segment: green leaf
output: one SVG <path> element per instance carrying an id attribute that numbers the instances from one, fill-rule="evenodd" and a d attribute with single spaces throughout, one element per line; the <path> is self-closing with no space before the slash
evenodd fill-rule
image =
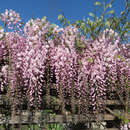
<path id="1" fill-rule="evenodd" d="M 42 20 L 46 21 L 47 17 L 45 15 L 42 19 Z"/>
<path id="2" fill-rule="evenodd" d="M 71 22 L 69 21 L 66 22 L 69 24 L 71 24 Z"/>
<path id="3" fill-rule="evenodd" d="M 48 114 L 48 113 L 52 113 L 53 111 L 48 109 L 47 110 L 43 110 L 43 113 Z"/>
<path id="4" fill-rule="evenodd" d="M 54 28 L 58 26 L 56 24 L 52 24 L 51 23 L 50 28 L 54 29 Z"/>
<path id="5" fill-rule="evenodd" d="M 68 35 L 71 36 L 71 32 L 68 31 Z"/>
<path id="6" fill-rule="evenodd" d="M 115 12 L 116 11 L 112 10 L 108 12 L 106 13 L 108 14 L 114 14 Z"/>
<path id="7" fill-rule="evenodd" d="M 80 60 L 78 60 L 78 64 L 81 65 L 82 65 L 82 61 Z"/>
<path id="8" fill-rule="evenodd" d="M 61 20 L 65 17 L 61 14 L 59 15 L 58 16 L 58 20 Z"/>
<path id="9" fill-rule="evenodd" d="M 128 22 L 126 22 L 126 24 L 124 28 L 129 30 L 130 32 L 130 23 Z"/>
<path id="10" fill-rule="evenodd" d="M 93 59 L 89 57 L 88 58 L 88 62 L 92 63 L 93 61 Z"/>
<path id="11" fill-rule="evenodd" d="M 110 3 L 106 5 L 106 8 L 111 8 L 112 7 L 111 3 Z"/>
<path id="12" fill-rule="evenodd" d="M 78 40 L 76 40 L 76 47 L 79 48 L 85 48 L 86 47 L 84 43 L 82 43 Z"/>
<path id="13" fill-rule="evenodd" d="M 32 24 L 34 23 L 30 22 L 30 26 L 34 25 Z"/>
<path id="14" fill-rule="evenodd" d="M 110 26 L 111 24 L 111 22 L 110 21 L 106 21 L 105 24 L 105 25 Z"/>
<path id="15" fill-rule="evenodd" d="M 95 15 L 91 12 L 90 11 L 89 16 L 95 17 Z"/>
<path id="16" fill-rule="evenodd" d="M 127 124 L 129 123 L 129 119 L 125 119 L 124 121 L 126 125 Z"/>
<path id="17" fill-rule="evenodd" d="M 121 15 L 124 15 L 125 13 L 125 11 L 123 11 L 122 10 Z"/>
<path id="18" fill-rule="evenodd" d="M 81 24 L 82 29 L 83 28 L 87 27 L 86 26 L 84 22 L 82 23 Z"/>
<path id="19" fill-rule="evenodd" d="M 93 4 L 96 6 L 101 6 L 101 2 L 97 1 Z"/>

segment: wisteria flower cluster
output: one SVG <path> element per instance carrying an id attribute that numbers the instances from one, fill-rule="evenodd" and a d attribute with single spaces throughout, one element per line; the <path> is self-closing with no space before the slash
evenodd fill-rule
<path id="1" fill-rule="evenodd" d="M 43 101 L 43 92 L 52 82 L 56 84 L 56 89 L 59 95 L 61 94 L 64 99 L 69 95 L 70 99 L 73 97 L 79 103 L 79 107 L 82 112 L 91 111 L 95 112 L 99 111 L 100 112 L 104 110 L 106 96 L 107 94 L 107 90 L 115 91 L 118 89 L 119 94 L 123 96 L 127 90 L 130 72 L 129 69 L 130 62 L 129 57 L 129 45 L 120 45 L 120 39 L 116 33 L 112 30 L 106 30 L 101 34 L 94 40 L 88 39 L 87 41 L 86 37 L 82 36 L 79 31 L 75 26 L 68 26 L 64 28 L 61 28 L 57 26 L 54 26 L 45 19 L 32 19 L 26 23 L 23 29 L 23 33 L 13 32 L 14 31 L 6 32 L 2 29 L 0 32 L 0 37 L 3 39 L 0 39 L 0 90 L 2 93 L 5 89 L 10 96 L 11 93 L 12 101 L 17 102 L 13 100 L 17 98 L 21 103 L 28 102 L 30 107 L 34 107 L 39 106 Z M 20 26 L 21 18 L 18 14 L 11 10 L 10 11 L 6 10 L 5 13 L 1 13 L 1 20 L 9 26 L 11 25 L 15 26 L 16 25 Z"/>
<path id="2" fill-rule="evenodd" d="M 0 18 L 2 22 L 3 22 L 5 26 L 8 26 L 8 28 L 12 30 L 13 29 L 17 29 L 18 28 L 20 32 L 21 30 L 21 26 L 22 26 L 21 22 L 21 18 L 19 14 L 12 10 L 8 10 L 6 9 L 5 13 L 1 13 Z M 7 27 L 6 29 L 7 32 Z"/>

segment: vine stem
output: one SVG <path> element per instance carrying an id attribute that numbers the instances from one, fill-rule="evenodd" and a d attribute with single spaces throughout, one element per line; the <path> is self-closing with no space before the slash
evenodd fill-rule
<path id="1" fill-rule="evenodd" d="M 110 108 L 106 107 L 105 109 L 110 112 L 113 116 L 118 117 L 120 120 L 120 116 L 111 110 Z"/>
<path id="2" fill-rule="evenodd" d="M 61 112 L 64 116 L 65 112 L 65 105 L 63 93 L 62 84 L 60 81 L 60 98 L 62 102 L 61 105 Z"/>
<path id="3" fill-rule="evenodd" d="M 9 88 L 10 90 L 11 86 L 10 80 L 11 74 L 11 56 L 10 49 L 10 45 L 6 38 L 6 34 L 5 36 L 5 39 L 4 39 L 6 43 L 8 51 L 8 64 L 9 62 L 8 67 L 8 76 Z M 5 33 L 7 33 L 7 25 L 8 24 L 4 23 L 5 31 Z"/>

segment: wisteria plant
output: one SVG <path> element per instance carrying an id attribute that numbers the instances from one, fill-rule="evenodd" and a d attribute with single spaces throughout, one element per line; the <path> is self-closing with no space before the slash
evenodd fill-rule
<path id="1" fill-rule="evenodd" d="M 129 44 L 121 44 L 120 40 L 120 36 L 113 30 L 109 28 L 104 30 L 98 34 L 98 36 L 93 39 L 86 39 L 86 38 L 75 25 L 71 25 L 61 28 L 50 23 L 45 18 L 41 19 L 31 19 L 23 26 L 19 14 L 11 10 L 7 10 L 1 14 L 1 20 L 5 26 L 0 28 L 0 93 L 6 92 L 9 100 L 12 106 L 13 110 L 20 107 L 26 103 L 28 108 L 32 109 L 41 108 L 42 104 L 49 102 L 49 99 L 43 101 L 44 93 L 48 93 L 50 96 L 50 89 L 52 88 L 56 90 L 57 96 L 62 102 L 62 110 L 63 114 L 66 113 L 65 108 L 66 105 L 71 105 L 70 112 L 74 114 L 78 108 L 78 112 L 83 114 L 88 113 L 92 113 L 97 114 L 106 110 L 113 114 L 120 119 L 128 123 L 127 115 L 129 107 L 130 91 L 129 84 L 130 66 L 130 59 Z M 124 111 L 123 115 L 121 114 L 115 113 L 106 106 L 106 100 L 109 92 L 115 92 L 121 102 L 124 106 Z"/>

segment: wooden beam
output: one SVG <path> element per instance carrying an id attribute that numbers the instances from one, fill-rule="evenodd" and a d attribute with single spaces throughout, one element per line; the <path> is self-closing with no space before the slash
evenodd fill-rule
<path id="1" fill-rule="evenodd" d="M 124 105 L 122 104 L 121 104 L 120 100 L 106 100 L 103 102 L 107 105 Z M 62 101 L 58 98 L 56 98 L 50 97 L 51 104 L 54 105 L 61 105 Z M 3 101 L 0 101 L 0 105 L 4 105 Z M 66 99 L 66 102 L 69 102 L 71 100 Z M 79 104 L 78 103 L 75 99 L 75 104 Z M 11 105 L 10 103 L 9 105 Z"/>
<path id="2" fill-rule="evenodd" d="M 36 123 L 40 123 L 41 119 L 43 122 L 43 118 L 47 123 L 60 123 L 71 122 L 75 121 L 73 122 L 85 121 L 83 122 L 92 121 L 97 121 L 95 120 L 105 121 L 114 120 L 115 116 L 108 114 L 99 114 L 96 118 L 94 115 L 90 114 L 86 114 L 86 116 L 82 115 L 66 115 L 68 116 L 64 115 L 42 115 L 42 113 L 40 112 L 36 112 L 34 116 L 32 117 L 28 116 L 30 115 L 29 112 L 25 111 L 27 112 L 23 112 L 22 111 L 21 116 L 17 115 L 13 117 L 10 117 L 10 120 L 9 117 L 5 117 L 8 118 L 7 120 L 3 118 L 5 120 L 0 120 L 0 124 L 6 123 L 13 124 L 17 124 L 21 123 L 22 124 L 26 124 L 30 122 L 35 124 Z M 129 114 L 129 118 L 130 120 L 130 116 Z M 0 116 L 1 118 L 1 114 Z"/>
<path id="3" fill-rule="evenodd" d="M 106 105 L 122 105 L 120 101 L 118 100 L 106 100 Z"/>

